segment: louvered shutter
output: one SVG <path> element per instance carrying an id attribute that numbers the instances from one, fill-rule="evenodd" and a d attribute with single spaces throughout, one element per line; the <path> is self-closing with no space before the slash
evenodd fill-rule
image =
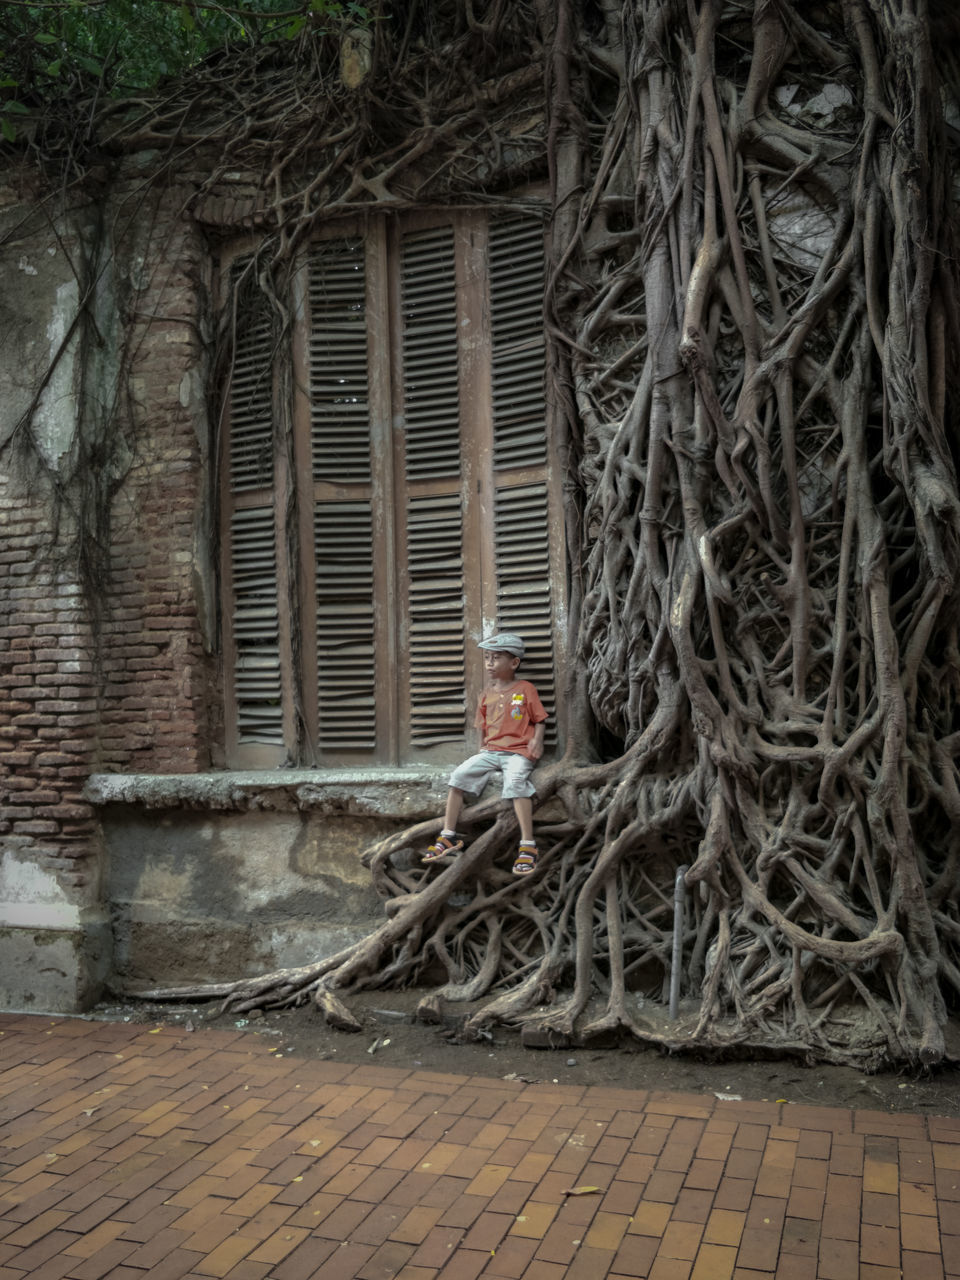
<path id="1" fill-rule="evenodd" d="M 543 226 L 529 218 L 498 219 L 491 224 L 489 242 L 494 452 L 494 469 L 541 466 L 546 462 L 546 434 L 544 384 L 545 348 L 543 313 L 544 281 Z"/>
<path id="2" fill-rule="evenodd" d="M 284 742 L 274 512 L 271 507 L 240 508 L 233 514 L 230 527 L 230 539 L 233 594 L 234 688 L 238 743 L 243 744 L 264 744 L 282 746 Z"/>
<path id="3" fill-rule="evenodd" d="M 373 554 L 370 503 L 319 503 L 315 512 L 315 541 L 317 565 L 317 603 L 316 620 L 318 667 L 319 747 L 325 753 L 341 750 L 371 750 L 376 746 Z"/>
<path id="4" fill-rule="evenodd" d="M 460 753 L 483 675 L 473 642 L 493 626 L 523 634 L 529 651 L 521 673 L 536 684 L 552 718 L 555 706 L 553 608 L 560 585 L 549 532 L 558 528 L 547 448 L 543 314 L 544 244 L 542 224 L 522 215 L 491 219 L 477 209 L 353 223 L 310 245 L 291 284 L 290 315 L 305 317 L 292 336 L 291 440 L 275 441 L 276 401 L 277 319 L 243 258 L 230 267 L 238 288 L 235 350 L 227 396 L 221 489 L 225 559 L 225 635 L 230 763 L 252 768 L 300 758 L 304 744 L 316 744 L 316 763 L 446 759 Z"/>
<path id="5" fill-rule="evenodd" d="M 257 284 L 249 257 L 236 259 L 231 266 L 235 310 L 234 345 L 227 400 L 226 464 L 227 482 L 225 493 L 228 559 L 231 703 L 234 739 L 239 746 L 284 747 L 284 717 L 274 501 L 273 368 L 275 330 L 270 303 Z"/>
<path id="6" fill-rule="evenodd" d="M 314 479 L 335 484 L 369 483 L 371 470 L 368 387 L 367 326 L 365 299 L 365 256 L 362 240 L 323 242 L 312 255 L 309 288 L 311 335 L 309 346 L 312 458 Z"/>
<path id="7" fill-rule="evenodd" d="M 311 256 L 309 274 L 310 334 L 308 348 L 312 472 L 314 483 L 314 553 L 315 557 L 318 747 L 324 759 L 345 751 L 373 752 L 377 744 L 374 552 L 371 501 L 371 457 L 365 251 L 362 239 L 321 242 Z"/>
<path id="8" fill-rule="evenodd" d="M 236 288 L 236 336 L 229 388 L 229 456 L 228 465 L 231 491 L 236 493 L 269 486 L 273 483 L 273 410 L 272 365 L 273 333 L 269 301 L 255 283 L 248 260 L 240 260 L 233 265 L 232 274 Z"/>
<path id="9" fill-rule="evenodd" d="M 408 593 L 407 616 L 409 667 L 409 731 L 411 743 L 420 748 L 463 739 L 465 725 L 463 522 L 460 483 L 461 464 L 457 294 L 453 228 L 448 225 L 407 234 L 401 240 L 401 314 L 404 460 L 407 495 L 405 518 Z"/>
<path id="10" fill-rule="evenodd" d="M 439 498 L 429 497 L 411 500 L 408 509 L 407 550 L 410 597 L 409 603 L 411 740 L 422 748 L 463 736 L 465 720 L 462 520 L 459 494 Z"/>
<path id="11" fill-rule="evenodd" d="M 403 236 L 401 254 L 404 438 L 407 481 L 460 475 L 460 445 L 457 308 L 453 230 L 449 225 Z"/>

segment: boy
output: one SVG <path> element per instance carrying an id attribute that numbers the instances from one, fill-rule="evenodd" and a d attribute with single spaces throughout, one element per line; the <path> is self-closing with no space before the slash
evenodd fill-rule
<path id="1" fill-rule="evenodd" d="M 515 634 L 501 633 L 479 643 L 478 647 L 483 650 L 488 683 L 479 701 L 474 725 L 480 730 L 481 751 L 456 768 L 451 775 L 443 828 L 436 842 L 429 847 L 421 861 L 429 862 L 461 849 L 464 841 L 456 839 L 456 823 L 462 806 L 464 791 L 479 796 L 493 774 L 499 772 L 502 777 L 502 797 L 513 801 L 521 836 L 518 853 L 512 869 L 515 875 L 529 875 L 537 866 L 537 847 L 533 832 L 532 797 L 536 792 L 529 778 L 536 762 L 542 756 L 546 714 L 533 684 L 515 677 L 525 650 L 523 641 Z"/>

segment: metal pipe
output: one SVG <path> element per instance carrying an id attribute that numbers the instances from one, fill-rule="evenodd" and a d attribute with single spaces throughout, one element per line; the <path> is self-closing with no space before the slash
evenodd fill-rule
<path id="1" fill-rule="evenodd" d="M 670 980 L 669 1005 L 669 1016 L 671 1021 L 675 1021 L 678 1016 L 680 976 L 680 969 L 682 957 L 683 935 L 686 895 L 685 874 L 689 867 L 685 864 L 679 867 L 676 872 L 674 890 L 674 920 Z"/>

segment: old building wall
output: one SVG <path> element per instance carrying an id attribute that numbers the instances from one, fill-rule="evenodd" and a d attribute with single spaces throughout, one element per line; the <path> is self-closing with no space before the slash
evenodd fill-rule
<path id="1" fill-rule="evenodd" d="M 74 324 L 81 287 L 75 264 L 94 225 L 93 211 L 81 209 L 64 218 L 47 218 L 8 190 L 0 193 L 0 223 L 5 234 L 0 254 L 0 331 L 4 340 L 0 370 L 0 574 L 0 996 L 7 1005 L 30 1007 L 41 990 L 43 1007 L 80 1008 L 94 998 L 106 973 L 111 946 L 100 896 L 100 845 L 95 809 L 83 796 L 84 783 L 96 761 L 97 695 L 91 623 L 75 555 L 55 551 L 69 546 L 77 524 L 64 493 L 78 450 L 83 384 L 80 372 L 82 340 Z"/>
<path id="2" fill-rule="evenodd" d="M 187 192 L 174 184 L 144 185 L 155 159 L 146 155 L 130 159 L 126 176 L 110 188 L 107 205 L 60 214 L 33 189 L 6 188 L 0 200 L 5 240 L 0 256 L 2 347 L 0 351 L 0 661 L 0 1006 L 57 1009 L 83 1008 L 97 998 L 114 962 L 110 890 L 126 848 L 104 842 L 100 811 L 83 791 L 91 774 L 134 771 L 143 776 L 210 768 L 217 702 L 215 642 L 209 617 L 211 558 L 204 328 L 211 257 L 201 234 L 183 211 Z"/>
<path id="3" fill-rule="evenodd" d="M 212 638 L 202 627 L 199 582 L 208 571 L 212 550 L 207 539 L 208 489 L 205 336 L 209 254 L 194 224 L 183 214 L 188 191 L 174 184 L 164 186 L 148 204 L 137 196 L 141 182 L 133 175 L 113 193 L 120 232 L 113 247 L 124 314 L 125 395 L 116 408 L 126 447 L 124 475 L 112 507 L 109 583 L 100 636 L 102 676 L 97 765 L 103 770 L 167 773 L 209 768 L 211 759 L 210 707 L 215 704 L 216 673 Z"/>
<path id="4" fill-rule="evenodd" d="M 68 1011 L 90 1007 L 108 985 L 119 990 L 240 976 L 336 950 L 383 915 L 359 856 L 370 840 L 441 807 L 445 781 L 436 770 L 235 774 L 223 770 L 212 450 L 216 432 L 206 405 L 214 245 L 187 212 L 191 187 L 168 182 L 146 187 L 154 156 L 130 157 L 106 207 L 80 209 L 58 219 L 31 194 L 7 189 L 0 196 L 5 243 L 0 252 L 0 736 L 0 1007 Z"/>

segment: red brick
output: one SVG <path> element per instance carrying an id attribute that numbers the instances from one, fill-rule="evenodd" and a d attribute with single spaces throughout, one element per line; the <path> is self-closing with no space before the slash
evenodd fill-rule
<path id="1" fill-rule="evenodd" d="M 477 1280 L 489 1260 L 489 1254 L 482 1251 L 459 1249 L 439 1274 L 440 1280 Z M 524 1275 L 524 1280 L 547 1280 L 546 1276 L 538 1276 L 535 1269 L 539 1265 L 535 1262 L 530 1264 Z"/>

